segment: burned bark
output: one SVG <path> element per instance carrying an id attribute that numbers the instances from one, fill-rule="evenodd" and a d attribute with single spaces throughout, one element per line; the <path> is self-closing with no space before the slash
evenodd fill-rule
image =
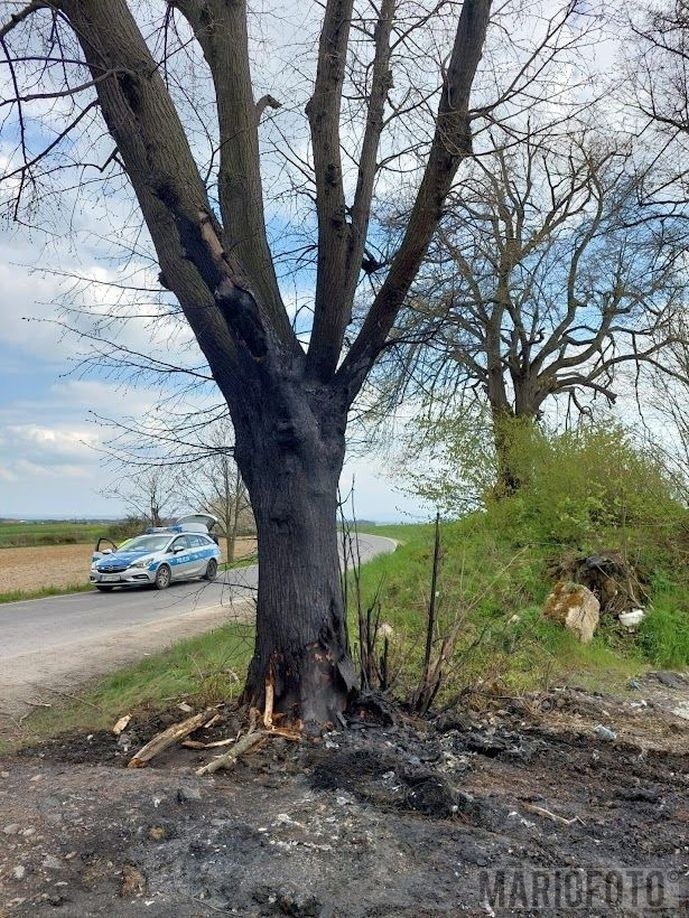
<path id="1" fill-rule="evenodd" d="M 260 426 L 253 411 L 251 425 L 243 437 L 237 428 L 237 460 L 250 494 L 257 527 L 259 558 L 259 609 L 255 647 L 244 697 L 255 707 L 264 708 L 266 684 L 273 686 L 275 712 L 308 724 L 336 723 L 353 685 L 353 671 L 348 655 L 338 547 L 337 518 L 337 487 L 344 458 L 345 406 L 334 404 L 329 394 L 318 389 L 306 393 L 302 384 L 282 384 L 294 397 L 284 402 L 277 393 L 264 399 Z"/>

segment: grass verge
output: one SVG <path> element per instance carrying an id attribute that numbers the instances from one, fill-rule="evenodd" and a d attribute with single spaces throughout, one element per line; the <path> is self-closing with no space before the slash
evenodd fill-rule
<path id="1" fill-rule="evenodd" d="M 444 687 L 438 699 L 442 705 L 460 697 L 463 691 L 487 689 L 512 693 L 549 688 L 552 684 L 573 684 L 599 691 L 624 690 L 629 679 L 652 667 L 683 668 L 689 664 L 689 596 L 683 585 L 658 574 L 651 586 L 651 602 L 641 628 L 635 633 L 628 632 L 611 616 L 603 616 L 594 640 L 587 646 L 542 614 L 543 603 L 554 582 L 548 567 L 563 549 L 551 544 L 522 544 L 509 529 L 497 526 L 489 514 L 479 513 L 442 526 L 440 569 L 436 595 L 438 620 L 435 645 L 455 627 L 459 633 L 456 648 L 444 670 Z M 394 554 L 377 558 L 362 569 L 362 608 L 376 606 L 381 621 L 391 628 L 390 665 L 398 691 L 405 694 L 412 690 L 421 667 L 429 602 L 434 532 L 431 525 L 369 527 L 366 531 L 396 539 L 400 545 Z"/>
<path id="2" fill-rule="evenodd" d="M 548 567 L 567 547 L 540 538 L 526 540 L 524 526 L 501 525 L 500 517 L 489 513 L 477 513 L 443 526 L 441 558 L 436 600 L 438 615 L 435 645 L 453 628 L 459 636 L 444 670 L 444 683 L 435 707 L 456 703 L 466 691 L 516 694 L 560 684 L 572 684 L 599 691 L 621 691 L 629 679 L 651 666 L 685 666 L 689 661 L 689 590 L 665 574 L 662 561 L 656 561 L 649 614 L 636 634 L 627 633 L 615 619 L 604 617 L 593 641 L 587 645 L 542 615 L 543 601 L 554 583 Z M 253 643 L 253 628 L 234 624 L 179 644 L 119 671 L 91 686 L 76 701 L 34 712 L 25 722 L 27 740 L 50 736 L 63 730 L 109 728 L 120 715 L 142 708 L 154 710 L 182 697 L 195 697 L 200 703 L 231 698 L 240 691 Z M 418 679 L 424 649 L 433 549 L 432 525 L 367 526 L 366 531 L 394 539 L 400 544 L 396 552 L 378 557 L 361 568 L 362 607 L 378 605 L 381 621 L 390 626 L 390 668 L 395 693 L 408 697 Z M 600 536 L 603 545 L 613 545 L 617 533 L 609 530 Z M 350 613 L 351 639 L 356 650 L 355 616 Z"/>
<path id="3" fill-rule="evenodd" d="M 66 697 L 57 692 L 50 699 L 51 707 L 34 709 L 23 721 L 20 739 L 0 741 L 0 751 L 8 752 L 17 747 L 48 739 L 64 732 L 75 731 L 91 732 L 110 729 L 119 717 L 127 713 L 156 711 L 182 699 L 189 699 L 201 706 L 236 697 L 241 690 L 245 673 L 253 648 L 254 629 L 252 625 L 231 623 L 202 635 L 180 641 L 163 651 L 149 655 L 137 663 L 128 665 Z"/>
<path id="4" fill-rule="evenodd" d="M 45 587 L 31 591 L 17 590 L 0 593 L 0 604 L 64 595 L 76 593 L 89 592 L 93 590 L 92 584 L 75 584 L 70 586 L 60 587 Z"/>

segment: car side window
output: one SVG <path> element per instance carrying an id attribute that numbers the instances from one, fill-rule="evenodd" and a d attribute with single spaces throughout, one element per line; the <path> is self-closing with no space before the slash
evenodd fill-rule
<path id="1" fill-rule="evenodd" d="M 180 536 L 179 538 L 175 539 L 171 546 L 171 551 L 175 551 L 181 548 L 188 549 L 190 546 L 189 536 Z"/>
<path id="2" fill-rule="evenodd" d="M 206 548 L 210 543 L 206 538 L 201 535 L 194 535 L 193 538 L 195 546 L 199 548 Z"/>

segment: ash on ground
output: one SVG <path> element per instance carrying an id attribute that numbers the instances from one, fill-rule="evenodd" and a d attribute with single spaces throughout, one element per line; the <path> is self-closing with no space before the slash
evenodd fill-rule
<path id="1" fill-rule="evenodd" d="M 506 870 L 656 867 L 684 880 L 689 872 L 689 723 L 671 709 L 686 703 L 689 681 L 648 678 L 625 698 L 608 698 L 573 689 L 488 702 L 479 710 L 444 715 L 432 721 L 414 721 L 401 714 L 388 724 L 367 715 L 315 741 L 297 743 L 274 737 L 261 750 L 240 760 L 232 771 L 198 778 L 194 770 L 217 750 L 170 749 L 145 770 L 125 769 L 130 753 L 112 734 L 73 735 L 0 759 L 0 916 L 199 916 L 226 915 L 337 918 L 500 914 L 485 898 L 485 871 Z M 173 713 L 129 726 L 131 743 L 146 740 L 176 718 Z M 227 710 L 207 740 L 237 728 L 236 714 Z M 600 724 L 614 731 L 615 741 L 604 741 L 595 731 Z M 590 903 L 567 914 L 592 914 Z"/>

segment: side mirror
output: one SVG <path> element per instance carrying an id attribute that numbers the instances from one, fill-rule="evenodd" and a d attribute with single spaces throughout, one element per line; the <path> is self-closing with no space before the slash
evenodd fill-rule
<path id="1" fill-rule="evenodd" d="M 185 548 L 184 546 L 173 547 L 172 552 L 174 554 L 179 554 L 187 550 Z"/>

